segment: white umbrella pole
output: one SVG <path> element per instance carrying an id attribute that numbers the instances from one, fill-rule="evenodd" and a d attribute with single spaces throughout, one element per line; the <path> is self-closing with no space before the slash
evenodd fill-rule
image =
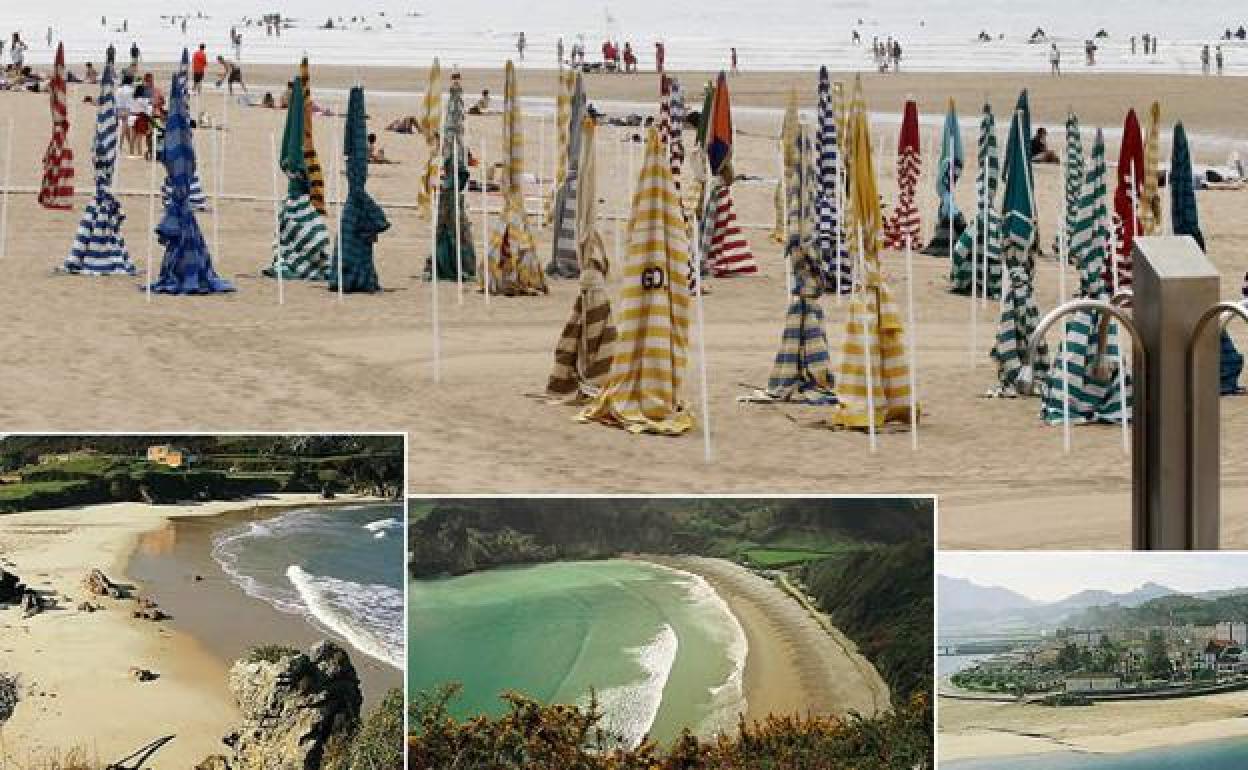
<path id="1" fill-rule="evenodd" d="M 460 150 L 459 141 L 457 137 L 452 142 L 453 207 L 454 211 L 454 235 L 456 262 L 457 299 L 459 305 L 463 305 L 462 239 L 461 235 L 460 184 L 458 169 L 458 165 L 460 161 Z M 436 263 L 436 242 L 435 244 L 434 260 Z"/>
<path id="2" fill-rule="evenodd" d="M 337 298 L 339 303 L 344 302 L 345 292 L 343 281 L 343 243 L 345 203 L 343 193 L 343 185 L 342 174 L 344 143 L 343 131 L 336 129 L 334 133 L 336 150 L 334 154 L 335 187 L 338 206 L 337 213 L 337 252 L 335 262 L 337 285 Z"/>
<path id="3" fill-rule="evenodd" d="M 484 291 L 484 298 L 487 308 L 490 303 L 490 269 L 488 249 L 489 243 L 488 184 L 489 175 L 488 152 L 488 144 L 484 135 L 481 140 L 480 179 L 481 223 L 481 238 L 480 275 Z"/>
<path id="4" fill-rule="evenodd" d="M 978 256 L 978 236 L 973 231 L 971 242 L 970 321 L 970 356 L 972 369 L 976 368 L 977 352 L 978 312 L 977 287 L 979 283 Z M 984 217 L 983 190 L 978 190 L 977 195 L 977 215 L 974 227 L 987 227 Z M 985 286 L 978 291 L 986 291 Z"/>
<path id="5" fill-rule="evenodd" d="M 431 254 L 430 263 L 431 267 L 432 327 L 433 378 L 435 383 L 440 383 L 441 379 L 440 362 L 441 349 L 440 334 L 439 282 L 438 265 L 436 255 L 438 222 L 440 210 L 435 196 L 431 210 L 431 225 L 430 236 Z M 440 178 L 435 178 L 435 191 L 440 187 Z"/>
<path id="6" fill-rule="evenodd" d="M 955 164 L 953 154 L 954 140 L 951 136 L 946 145 L 948 156 L 950 161 L 947 175 L 948 179 L 950 204 L 950 217 L 948 233 L 949 233 L 948 244 L 948 255 L 951 265 L 953 260 L 955 229 L 955 220 L 953 213 L 955 202 L 954 188 L 955 184 Z"/>
<path id="7" fill-rule="evenodd" d="M 153 158 L 149 171 L 149 209 L 148 248 L 146 264 L 147 280 L 145 289 L 146 299 L 150 304 L 152 298 L 153 268 L 155 253 L 156 208 L 155 204 L 156 196 L 157 164 Z"/>
<path id="8" fill-rule="evenodd" d="M 4 177 L 4 188 L 0 202 L 0 256 L 7 256 L 8 232 L 9 192 L 11 184 L 12 153 L 13 135 L 15 131 L 15 118 L 9 117 L 6 135 L 6 143 Z"/>
<path id="9" fill-rule="evenodd" d="M 545 115 L 540 112 L 537 116 L 538 128 L 538 159 L 535 176 L 536 176 L 537 189 L 540 200 L 541 206 L 545 207 L 545 197 L 546 193 L 545 180 L 546 153 L 545 122 Z"/>
<path id="10" fill-rule="evenodd" d="M 843 270 L 842 255 L 844 248 L 844 240 L 843 235 L 845 220 L 845 209 L 844 188 L 842 176 L 842 158 L 838 147 L 838 156 L 834 182 L 834 193 L 837 204 L 837 217 L 835 231 L 835 253 L 834 257 L 835 273 L 836 304 L 839 305 L 842 301 L 842 274 Z"/>
<path id="11" fill-rule="evenodd" d="M 981 306 L 986 308 L 987 298 L 987 290 L 989 275 L 989 242 L 990 220 L 992 213 L 992 203 L 987 196 L 987 191 L 991 174 L 991 167 L 985 173 L 985 189 L 983 199 L 984 226 L 982 235 L 981 268 L 981 278 L 980 301 Z M 1000 179 L 1000 170 L 998 167 L 997 178 L 998 184 Z M 1004 274 L 1004 264 L 1001 270 Z"/>
<path id="12" fill-rule="evenodd" d="M 614 233 L 615 259 L 622 259 L 621 245 L 622 210 L 627 204 L 621 205 L 617 200 L 616 211 L 616 218 L 613 229 Z M 623 162 L 621 138 L 621 129 L 615 130 L 615 162 L 614 167 L 618 173 L 623 171 Z M 625 190 L 629 188 L 624 185 L 620 185 L 618 189 Z"/>
<path id="13" fill-rule="evenodd" d="M 700 389 L 704 451 L 704 461 L 709 464 L 712 460 L 712 448 L 710 422 L 708 385 L 705 340 L 705 330 L 703 300 L 703 291 L 701 239 L 695 238 L 694 248 L 695 258 L 696 316 L 698 335 L 698 350 Z"/>
<path id="14" fill-rule="evenodd" d="M 911 337 L 909 349 L 909 376 L 911 437 L 912 451 L 918 451 L 919 400 L 918 395 L 917 359 L 918 338 L 914 296 L 914 277 L 912 261 L 912 237 L 907 234 L 906 241 L 907 301 L 908 307 L 908 325 L 911 331 Z"/>
<path id="15" fill-rule="evenodd" d="M 868 427 L 870 450 L 874 454 L 877 450 L 877 439 L 874 421 L 875 411 L 870 336 L 865 318 L 861 331 L 864 354 L 864 367 L 866 390 L 866 419 Z M 861 287 L 863 308 L 867 311 L 867 293 L 864 236 L 861 224 L 857 228 L 858 261 L 855 267 L 861 271 L 861 279 L 855 283 Z"/>
<path id="16" fill-rule="evenodd" d="M 272 184 L 274 204 L 274 215 L 275 235 L 274 268 L 277 280 L 279 306 L 284 306 L 284 272 L 285 264 L 281 241 L 281 223 L 278 173 L 279 161 L 275 132 L 271 132 L 270 137 L 272 168 Z"/>
<path id="17" fill-rule="evenodd" d="M 221 167 L 220 158 L 222 150 L 222 140 L 219 133 L 221 129 L 217 129 L 213 134 L 213 161 L 212 165 L 214 197 L 213 204 L 213 251 L 219 258 L 221 253 L 220 244 L 220 225 L 222 190 Z"/>

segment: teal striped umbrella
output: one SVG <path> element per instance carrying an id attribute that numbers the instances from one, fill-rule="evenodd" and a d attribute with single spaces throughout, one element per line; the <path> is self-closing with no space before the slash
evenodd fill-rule
<path id="1" fill-rule="evenodd" d="M 1123 418 L 1122 390 L 1119 386 L 1118 362 L 1119 350 L 1117 323 L 1110 321 L 1103 344 L 1100 313 L 1079 311 L 1068 316 L 1065 326 L 1062 352 L 1049 374 L 1041 415 L 1048 424 L 1061 424 L 1068 412 L 1072 424 L 1120 423 Z M 1077 268 L 1080 282 L 1079 293 L 1081 298 L 1106 300 L 1111 295 L 1104 279 L 1109 250 L 1110 224 L 1104 138 L 1098 129 L 1080 193 L 1074 227 L 1069 235 L 1069 253 Z M 1130 388 L 1129 376 L 1124 379 L 1128 387 L 1128 409 Z M 1067 381 L 1063 383 L 1062 370 L 1067 371 Z"/>
<path id="2" fill-rule="evenodd" d="M 1003 254 L 1007 284 L 995 343 L 990 355 L 997 365 L 999 382 L 996 395 L 1011 397 L 1018 395 L 1018 380 L 1028 367 L 1037 381 L 1041 381 L 1048 371 L 1048 350 L 1042 342 L 1033 361 L 1027 358 L 1027 345 L 1040 319 L 1033 291 L 1034 265 L 1032 251 L 1036 236 L 1036 210 L 1028 154 L 1029 119 L 1025 110 L 1025 90 L 1011 121 L 1005 161 L 1005 187 L 1002 206 Z"/>
<path id="3" fill-rule="evenodd" d="M 1080 125 L 1076 115 L 1070 111 L 1066 123 L 1065 184 L 1065 226 L 1068 262 L 1075 262 L 1070 257 L 1069 243 L 1071 235 L 1076 229 L 1082 194 L 1085 170 Z M 1055 237 L 1054 250 L 1060 256 L 1060 239 Z"/>
<path id="4" fill-rule="evenodd" d="M 305 96 L 306 90 L 302 77 L 295 77 L 291 88 L 284 132 L 280 150 L 280 167 L 288 178 L 288 190 L 279 210 L 277 232 L 273 247 L 272 264 L 263 271 L 265 275 L 275 276 L 280 268 L 284 279 L 324 280 L 328 278 L 331 244 L 330 232 L 323 216 L 315 207 L 311 197 L 311 176 L 306 157 Z"/>
<path id="5" fill-rule="evenodd" d="M 985 102 L 981 119 L 977 155 L 979 168 L 976 180 L 976 216 L 974 226 L 965 229 L 955 245 L 950 271 L 950 290 L 955 293 L 969 295 L 974 277 L 977 292 L 992 298 L 999 298 L 1002 277 L 1000 217 L 996 209 L 996 196 L 1001 177 L 1000 154 L 991 104 Z M 985 291 L 983 278 L 985 258 L 987 262 L 987 286 Z M 976 254 L 975 265 L 972 264 L 972 249 Z"/>

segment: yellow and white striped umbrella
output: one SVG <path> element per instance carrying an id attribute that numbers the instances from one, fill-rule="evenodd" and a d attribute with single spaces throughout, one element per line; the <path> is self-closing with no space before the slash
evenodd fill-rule
<path id="1" fill-rule="evenodd" d="M 556 137 L 555 182 L 544 201 L 545 220 L 549 225 L 553 220 L 554 207 L 557 190 L 561 190 L 566 180 L 569 163 L 572 101 L 577 71 L 570 68 L 559 73 L 559 88 L 556 100 L 556 120 L 554 128 Z"/>
<path id="2" fill-rule="evenodd" d="M 313 128 L 313 103 L 310 85 L 310 68 L 308 59 L 305 55 L 301 61 L 299 72 L 304 94 L 304 158 L 309 184 L 309 194 L 313 207 L 322 215 L 326 214 L 324 173 L 315 146 Z"/>
<path id="3" fill-rule="evenodd" d="M 605 386 L 594 403 L 577 417 L 582 421 L 593 420 L 634 432 L 679 435 L 693 428 L 695 420 L 681 397 L 688 360 L 691 296 L 686 273 L 689 262 L 689 239 L 671 171 L 670 160 L 655 128 L 647 132 L 644 160 L 632 205 L 627 253 L 622 268 L 622 290 L 618 305 L 616 350 Z"/>
<path id="4" fill-rule="evenodd" d="M 778 176 L 774 193 L 775 223 L 771 236 L 774 241 L 780 243 L 786 243 L 786 229 L 787 225 L 785 213 L 786 197 L 785 188 L 789 166 L 796 152 L 797 136 L 799 128 L 798 99 L 796 87 L 790 89 L 782 122 L 779 142 L 783 161 L 783 169 Z"/>
<path id="5" fill-rule="evenodd" d="M 1159 102 L 1153 101 L 1149 111 L 1144 160 L 1144 178 L 1142 182 L 1142 199 L 1139 203 L 1140 236 L 1155 235 L 1159 233 L 1163 219 L 1158 177 L 1160 158 L 1160 136 L 1161 110 Z"/>
<path id="6" fill-rule="evenodd" d="M 547 294 L 544 272 L 537 256 L 525 206 L 523 179 L 525 170 L 522 119 L 514 65 L 509 59 L 505 68 L 504 103 L 502 127 L 502 170 L 500 187 L 503 198 L 502 207 L 490 245 L 484 279 L 490 281 L 489 293 L 509 296 Z"/>
<path id="7" fill-rule="evenodd" d="M 440 147 L 442 87 L 440 61 L 435 57 L 429 73 L 429 81 L 423 101 L 423 113 L 420 119 L 420 129 L 428 148 L 428 156 L 422 176 L 420 189 L 418 195 L 418 204 L 424 216 L 431 216 L 431 205 L 436 186 L 439 182 L 441 158 Z"/>
<path id="8" fill-rule="evenodd" d="M 902 316 L 882 275 L 879 256 L 882 221 L 878 191 L 873 164 L 868 115 L 859 76 L 855 82 L 847 120 L 849 153 L 848 232 L 851 254 L 855 260 L 855 284 L 843 337 L 836 387 L 841 403 L 828 423 L 836 427 L 866 428 L 873 423 L 877 428 L 888 422 L 909 422 L 911 397 Z"/>

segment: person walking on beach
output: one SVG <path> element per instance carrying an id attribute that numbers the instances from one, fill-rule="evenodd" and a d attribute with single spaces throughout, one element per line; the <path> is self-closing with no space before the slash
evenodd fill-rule
<path id="1" fill-rule="evenodd" d="M 130 48 L 131 66 L 137 69 L 140 63 L 141 53 L 140 48 L 135 40 Z"/>
<path id="2" fill-rule="evenodd" d="M 1133 34 L 1130 38 L 1130 50 L 1132 56 L 1136 55 L 1137 51 L 1136 42 L 1136 38 Z"/>
<path id="3" fill-rule="evenodd" d="M 902 49 L 899 40 L 893 40 L 891 53 L 893 64 L 893 69 L 894 73 L 900 73 L 900 64 L 902 57 Z"/>
<path id="4" fill-rule="evenodd" d="M 518 53 L 519 61 L 524 62 L 524 53 L 527 43 L 525 34 L 522 30 L 518 36 L 516 46 Z"/>
<path id="5" fill-rule="evenodd" d="M 655 44 L 655 53 L 656 71 L 659 75 L 664 73 L 665 59 L 665 44 L 661 41 L 657 41 Z"/>
<path id="6" fill-rule="evenodd" d="M 197 50 L 192 56 L 191 62 L 192 78 L 193 83 L 192 88 L 194 94 L 198 95 L 202 93 L 202 86 L 205 75 L 208 62 L 205 44 L 201 42 Z"/>
<path id="7" fill-rule="evenodd" d="M 1061 76 L 1060 65 L 1061 55 L 1056 43 L 1052 43 L 1049 56 L 1051 68 L 1051 74 L 1054 76 Z"/>
<path id="8" fill-rule="evenodd" d="M 737 48 L 733 47 L 730 50 L 730 73 L 735 75 L 739 73 Z"/>
<path id="9" fill-rule="evenodd" d="M 1224 67 L 1224 54 L 1221 45 L 1217 45 L 1215 54 L 1216 72 L 1219 76 L 1223 75 Z"/>
<path id="10" fill-rule="evenodd" d="M 218 55 L 218 63 L 222 68 L 222 73 L 221 77 L 217 82 L 217 88 L 221 87 L 222 83 L 226 84 L 229 94 L 233 96 L 233 89 L 235 84 L 239 85 L 245 95 L 248 91 L 243 79 L 241 68 L 237 62 L 226 61 L 225 57 Z"/>
<path id="11" fill-rule="evenodd" d="M 1092 38 L 1085 41 L 1085 48 L 1086 66 L 1095 66 L 1095 54 L 1097 47 Z"/>
<path id="12" fill-rule="evenodd" d="M 1203 75 L 1210 75 L 1210 52 L 1209 47 L 1206 43 L 1203 47 L 1201 51 L 1200 57 Z"/>
<path id="13" fill-rule="evenodd" d="M 10 47 L 10 57 L 14 69 L 20 73 L 24 66 L 24 56 L 27 46 L 20 38 L 20 33 L 14 31 Z"/>
<path id="14" fill-rule="evenodd" d="M 564 62 L 564 43 L 562 37 L 560 36 L 557 41 L 556 49 L 557 59 L 557 65 L 559 69 L 562 69 Z"/>

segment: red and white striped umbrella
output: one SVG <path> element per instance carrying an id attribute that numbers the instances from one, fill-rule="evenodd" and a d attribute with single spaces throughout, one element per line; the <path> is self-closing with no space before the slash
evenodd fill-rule
<path id="1" fill-rule="evenodd" d="M 69 122 L 66 92 L 64 43 L 58 45 L 53 76 L 49 86 L 52 121 L 52 136 L 43 159 L 43 175 L 38 200 L 43 207 L 53 209 L 70 209 L 74 192 L 73 183 L 74 174 L 72 149 L 68 145 Z"/>

